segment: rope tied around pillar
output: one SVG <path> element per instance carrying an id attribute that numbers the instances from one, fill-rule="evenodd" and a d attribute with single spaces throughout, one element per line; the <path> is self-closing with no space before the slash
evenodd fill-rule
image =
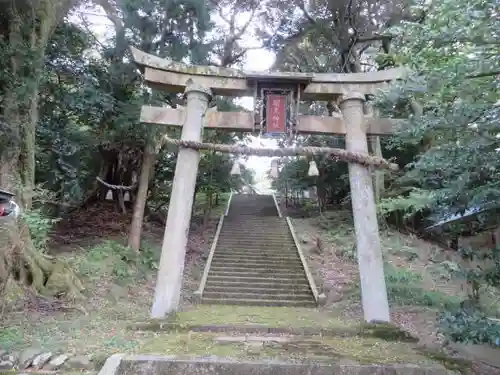
<path id="1" fill-rule="evenodd" d="M 183 148 L 188 148 L 198 150 L 209 150 L 232 154 L 249 155 L 269 157 L 302 156 L 328 155 L 338 160 L 350 163 L 354 163 L 377 169 L 385 169 L 395 171 L 399 169 L 398 165 L 379 157 L 348 151 L 344 149 L 325 147 L 300 147 L 278 148 L 255 148 L 246 146 L 218 144 L 175 139 L 168 136 L 163 136 L 163 142 Z"/>

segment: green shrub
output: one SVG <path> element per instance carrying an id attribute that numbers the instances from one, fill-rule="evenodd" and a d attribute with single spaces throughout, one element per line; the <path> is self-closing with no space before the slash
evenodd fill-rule
<path id="1" fill-rule="evenodd" d="M 47 250 L 47 245 L 49 238 L 49 234 L 53 227 L 55 223 L 61 219 L 56 219 L 50 218 L 43 213 L 41 209 L 32 209 L 27 211 L 22 214 L 22 218 L 26 223 L 30 232 L 31 237 L 34 245 L 37 250 L 44 252 Z"/>
<path id="2" fill-rule="evenodd" d="M 23 333 L 21 327 L 17 326 L 5 327 L 0 326 L 0 350 L 8 350 L 13 347 L 17 345 L 22 344 L 24 341 Z"/>
<path id="3" fill-rule="evenodd" d="M 459 309 L 452 311 L 447 311 L 442 313 L 438 319 L 439 325 L 439 332 L 443 334 L 446 338 L 454 342 L 497 345 L 497 341 L 500 337 L 500 324 L 487 318 L 485 314 L 477 310 Z"/>
<path id="4" fill-rule="evenodd" d="M 400 305 L 424 306 L 436 308 L 443 308 L 448 309 L 457 307 L 461 301 L 458 297 L 448 295 L 439 291 L 431 291 L 427 290 L 422 287 L 422 276 L 410 270 L 396 267 L 390 264 L 385 264 L 385 276 L 389 301 L 393 303 Z"/>
<path id="5" fill-rule="evenodd" d="M 387 283 L 408 285 L 420 284 L 422 281 L 422 276 L 410 270 L 403 268 L 396 267 L 389 263 L 386 263 L 384 267 L 385 277 Z"/>
<path id="6" fill-rule="evenodd" d="M 149 271 L 158 269 L 158 258 L 157 253 L 152 247 L 144 246 L 139 253 L 126 246 L 116 241 L 108 240 L 91 248 L 86 252 L 85 257 L 78 262 L 78 268 L 81 274 L 91 277 L 109 276 L 119 280 L 123 280 L 135 276 L 145 276 Z"/>

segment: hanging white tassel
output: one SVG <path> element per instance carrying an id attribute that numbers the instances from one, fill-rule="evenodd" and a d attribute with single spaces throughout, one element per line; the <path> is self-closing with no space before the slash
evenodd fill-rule
<path id="1" fill-rule="evenodd" d="M 105 199 L 106 200 L 113 200 L 113 194 L 111 189 L 109 189 L 106 194 Z"/>
<path id="2" fill-rule="evenodd" d="M 239 162 L 235 161 L 233 164 L 230 174 L 233 175 L 241 175 L 240 166 Z"/>
<path id="3" fill-rule="evenodd" d="M 132 199 L 130 199 L 130 194 L 127 190 L 124 194 L 124 202 L 128 202 Z"/>
<path id="4" fill-rule="evenodd" d="M 319 172 L 316 164 L 314 160 L 313 160 L 309 162 L 309 165 L 308 176 L 319 176 Z"/>
<path id="5" fill-rule="evenodd" d="M 276 179 L 279 177 L 278 163 L 277 160 L 272 160 L 271 163 L 271 169 L 270 174 L 271 178 Z"/>

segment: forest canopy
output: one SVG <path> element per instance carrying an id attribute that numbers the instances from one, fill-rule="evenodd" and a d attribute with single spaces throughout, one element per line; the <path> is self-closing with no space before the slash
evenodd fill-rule
<path id="1" fill-rule="evenodd" d="M 380 94 L 366 98 L 380 116 L 404 119 L 391 137 L 370 137 L 370 152 L 378 151 L 400 165 L 400 171 L 377 176 L 375 187 L 380 218 L 401 229 L 423 232 L 427 226 L 471 209 L 482 212 L 470 232 L 498 226 L 496 210 L 500 205 L 500 27 L 498 0 L 242 0 L 68 0 L 2 1 L 0 26 L 0 188 L 15 192 L 25 216 L 0 253 L 0 283 L 12 275 L 45 294 L 79 296 L 82 286 L 66 265 L 43 253 L 34 222 L 45 225 L 71 211 L 89 207 L 105 200 L 113 202 L 113 209 L 124 214 L 134 212 L 127 245 L 139 252 L 143 217 L 164 214 L 168 208 L 178 149 L 160 142 L 163 134 L 178 138 L 180 130 L 139 123 L 141 105 L 167 105 L 173 108 L 186 104 L 183 96 L 149 89 L 131 58 L 129 46 L 177 62 L 239 68 L 252 65 L 247 56 L 249 50 L 259 50 L 276 55 L 272 71 L 357 73 L 381 70 L 405 65 L 412 74 Z M 320 176 L 308 176 L 309 160 L 293 157 L 280 159 L 280 174 L 271 184 L 286 199 L 303 196 L 305 191 L 315 188 L 320 212 L 350 202 L 348 164 L 320 156 L 314 157 Z M 203 193 L 208 197 L 204 214 L 208 215 L 223 193 L 255 189 L 255 172 L 243 164 L 240 176 L 230 175 L 236 159 L 230 154 L 202 151 L 195 194 Z M 345 148 L 345 139 L 339 136 L 297 136 L 295 145 Z M 205 142 L 232 144 L 248 142 L 250 135 L 217 131 L 203 131 Z M 299 103 L 301 114 L 332 116 L 340 110 L 334 102 L 303 103 Z M 234 98 L 214 97 L 214 105 L 223 112 L 243 109 Z M 102 25 L 109 25 L 110 33 L 101 34 Z M 56 275 L 67 272 L 62 280 L 56 280 Z M 462 233 L 463 227 L 450 229 Z"/>

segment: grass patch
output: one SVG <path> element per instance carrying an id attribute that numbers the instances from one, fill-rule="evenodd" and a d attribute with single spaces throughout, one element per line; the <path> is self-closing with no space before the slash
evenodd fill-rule
<path id="1" fill-rule="evenodd" d="M 400 305 L 426 306 L 436 308 L 444 308 L 448 309 L 458 306 L 461 301 L 458 297 L 449 295 L 439 291 L 427 290 L 421 285 L 423 279 L 421 275 L 404 268 L 399 268 L 389 264 L 385 264 L 385 274 L 388 296 L 391 302 Z"/>
<path id="2" fill-rule="evenodd" d="M 50 306 L 46 312 L 44 304 L 37 313 L 18 309 L 7 313 L 0 327 L 0 349 L 19 350 L 32 346 L 56 352 L 75 352 L 81 354 L 94 354 L 103 351 L 107 353 L 131 350 L 140 344 L 133 333 L 127 332 L 126 325 L 138 319 L 145 319 L 148 315 L 151 302 L 151 283 L 148 279 L 156 268 L 160 253 L 159 249 L 145 243 L 141 248 L 141 252 L 137 253 L 116 241 L 105 241 L 100 244 L 68 255 L 66 259 L 81 276 L 87 291 L 87 299 L 82 303 L 76 301 L 74 305 L 75 309 L 50 311 Z M 74 306 L 69 301 L 66 306 Z"/>
<path id="3" fill-rule="evenodd" d="M 453 308 L 459 305 L 463 298 L 437 290 L 430 290 L 424 286 L 424 276 L 430 276 L 434 279 L 450 281 L 448 278 L 439 275 L 451 273 L 443 269 L 438 272 L 417 273 L 401 267 L 396 267 L 388 261 L 395 260 L 399 265 L 403 259 L 407 264 L 420 259 L 420 250 L 415 244 L 412 238 L 403 235 L 391 229 L 385 229 L 380 232 L 381 246 L 386 260 L 385 267 L 385 274 L 388 296 L 391 303 L 402 306 L 422 306 L 443 309 Z M 337 255 L 357 264 L 357 254 L 353 221 L 352 215 L 344 210 L 336 213 L 327 213 L 322 217 L 317 219 L 317 225 L 327 232 L 327 237 L 335 246 Z M 359 281 L 357 287 L 347 297 L 349 301 L 360 298 Z"/>
<path id="4" fill-rule="evenodd" d="M 452 309 L 459 306 L 462 298 L 442 292 L 438 290 L 427 290 L 422 285 L 423 276 L 408 269 L 393 266 L 392 264 L 386 263 L 384 267 L 387 291 L 389 302 L 394 305 L 403 306 L 418 306 L 427 307 L 435 309 Z M 360 285 L 358 281 L 348 297 L 349 300 L 360 300 Z"/>
<path id="5" fill-rule="evenodd" d="M 142 247 L 139 253 L 116 241 L 107 240 L 87 250 L 81 255 L 74 256 L 71 262 L 79 274 L 93 281 L 97 281 L 103 278 L 109 278 L 116 281 L 128 281 L 135 277 L 144 277 L 153 270 L 158 269 L 160 251 L 152 246 L 145 243 Z"/>
<path id="6" fill-rule="evenodd" d="M 5 350 L 12 347 L 22 344 L 24 339 L 22 329 L 18 326 L 0 326 L 0 350 Z"/>

